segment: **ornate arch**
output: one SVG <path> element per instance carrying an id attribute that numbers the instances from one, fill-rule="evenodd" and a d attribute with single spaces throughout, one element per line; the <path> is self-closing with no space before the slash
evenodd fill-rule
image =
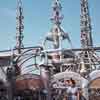
<path id="1" fill-rule="evenodd" d="M 97 84 L 100 82 L 100 70 L 96 70 L 92 72 L 89 74 L 90 81 L 89 82 L 89 87 L 91 83 L 93 85 L 94 84 L 95 85 L 94 88 L 99 88 L 100 88 L 100 84 Z M 97 86 L 99 85 L 99 87 Z"/>
<path id="2" fill-rule="evenodd" d="M 66 72 L 62 72 L 54 75 L 53 78 L 53 82 L 55 82 L 65 79 L 63 80 L 67 80 L 71 78 L 76 81 L 76 85 L 77 85 L 81 87 L 83 87 L 87 86 L 88 82 L 89 81 L 84 78 L 78 73 L 70 71 L 64 71 Z"/>

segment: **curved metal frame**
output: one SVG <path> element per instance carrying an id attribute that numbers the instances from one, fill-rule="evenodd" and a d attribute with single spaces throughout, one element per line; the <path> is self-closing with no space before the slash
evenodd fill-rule
<path id="1" fill-rule="evenodd" d="M 18 66 L 20 70 L 26 62 L 27 63 L 26 66 L 24 66 L 26 70 L 26 67 L 29 68 L 29 66 L 33 66 L 36 67 L 35 70 L 38 69 L 39 69 L 37 63 L 36 64 L 36 57 L 39 57 L 40 53 L 41 53 L 42 47 L 40 48 L 41 47 L 33 48 L 35 47 L 32 48 L 24 51 L 23 49 L 23 52 L 19 55 L 14 58 L 15 60 L 15 62 Z M 32 59 L 33 57 L 33 61 L 35 61 L 34 63 L 30 64 L 30 61 L 29 64 L 27 62 Z M 34 52 L 35 49 L 35 54 Z M 27 68 L 27 70 L 28 70 L 28 69 Z M 33 70 L 32 69 L 32 71 L 33 71 Z"/>

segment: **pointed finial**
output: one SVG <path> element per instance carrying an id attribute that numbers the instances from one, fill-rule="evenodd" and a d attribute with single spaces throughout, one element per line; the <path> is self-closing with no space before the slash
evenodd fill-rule
<path id="1" fill-rule="evenodd" d="M 59 0 L 53 0 L 53 6 L 52 7 L 53 11 L 51 20 L 54 22 L 52 23 L 59 24 L 57 25 L 61 24 L 62 18 L 63 20 L 63 15 L 61 13 L 62 8 L 61 4 Z"/>

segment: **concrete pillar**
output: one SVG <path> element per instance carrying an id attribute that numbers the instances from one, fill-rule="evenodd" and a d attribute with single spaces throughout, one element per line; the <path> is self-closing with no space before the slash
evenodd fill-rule
<path id="1" fill-rule="evenodd" d="M 89 95 L 88 91 L 89 87 L 88 86 L 88 82 L 84 81 L 82 81 L 82 92 L 83 94 L 82 95 L 87 99 L 85 100 L 89 100 Z"/>
<path id="2" fill-rule="evenodd" d="M 45 87 L 45 88 L 47 92 L 47 100 L 51 100 L 50 97 L 51 99 L 50 86 L 50 71 L 49 70 L 44 68 L 45 67 L 41 67 L 40 72 L 41 78 Z"/>
<path id="3" fill-rule="evenodd" d="M 89 88 L 85 87 L 83 89 L 82 87 L 83 96 L 87 99 L 85 100 L 89 100 L 89 96 L 88 89 Z"/>

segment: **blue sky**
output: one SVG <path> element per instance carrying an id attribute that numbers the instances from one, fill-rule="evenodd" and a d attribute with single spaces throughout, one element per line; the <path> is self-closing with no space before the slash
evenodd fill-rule
<path id="1" fill-rule="evenodd" d="M 25 28 L 23 33 L 24 35 L 24 41 L 23 41 L 25 46 L 35 46 L 41 43 L 43 40 L 46 34 L 47 33 L 48 33 L 51 28 L 51 21 L 50 23 L 51 11 L 52 11 L 51 6 L 52 0 L 21 0 L 23 1 L 24 17 L 24 22 Z M 16 0 L 0 0 L 0 50 L 3 50 L 13 48 L 15 45 L 16 27 Z M 62 12 L 64 15 L 64 19 L 62 23 L 62 25 L 65 31 L 68 32 L 74 46 L 75 47 L 80 47 L 80 0 L 60 0 L 62 1 L 62 5 L 63 7 Z M 99 40 L 100 34 L 100 12 L 100 0 L 89 0 L 90 14 L 91 15 L 93 32 L 94 45 L 100 46 L 100 38 Z M 67 43 L 66 44 L 67 46 Z"/>

